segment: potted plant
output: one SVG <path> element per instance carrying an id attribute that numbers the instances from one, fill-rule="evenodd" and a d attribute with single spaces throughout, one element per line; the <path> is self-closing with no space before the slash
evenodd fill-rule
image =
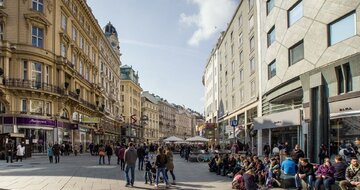
<path id="1" fill-rule="evenodd" d="M 67 89 L 69 85 L 68 81 L 67 83 L 66 81 L 65 83 L 64 86 L 65 84 L 65 89 Z"/>
<path id="2" fill-rule="evenodd" d="M 79 96 L 80 94 L 80 89 L 76 89 L 76 92 Z"/>

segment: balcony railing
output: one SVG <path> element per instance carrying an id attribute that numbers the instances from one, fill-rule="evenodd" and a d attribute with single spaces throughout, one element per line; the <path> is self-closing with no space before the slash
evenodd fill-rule
<path id="1" fill-rule="evenodd" d="M 15 79 L 9 78 L 11 79 L 5 79 L 5 86 L 11 87 L 22 88 L 32 89 L 36 90 L 40 90 L 54 93 L 63 95 L 64 93 L 64 89 L 60 88 L 61 87 L 56 86 L 46 83 L 39 82 L 31 80 Z"/>
<path id="2" fill-rule="evenodd" d="M 75 92 L 69 91 L 69 96 L 75 99 L 78 99 L 79 95 Z"/>
<path id="3" fill-rule="evenodd" d="M 93 104 L 81 98 L 80 97 L 80 102 L 84 105 L 94 110 L 96 109 L 96 106 Z"/>

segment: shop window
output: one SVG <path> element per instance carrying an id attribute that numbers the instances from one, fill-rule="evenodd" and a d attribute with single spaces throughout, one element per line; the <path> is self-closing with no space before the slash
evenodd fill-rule
<path id="1" fill-rule="evenodd" d="M 32 0 L 32 9 L 39 12 L 43 12 L 43 6 L 44 8 L 43 0 Z"/>
<path id="2" fill-rule="evenodd" d="M 43 48 L 43 29 L 33 26 L 32 29 L 32 46 L 39 47 L 39 48 Z"/>
<path id="3" fill-rule="evenodd" d="M 302 60 L 303 58 L 304 60 L 304 44 L 302 40 L 289 49 L 289 66 L 293 65 L 298 62 Z"/>
<path id="4" fill-rule="evenodd" d="M 290 27 L 292 25 L 302 17 L 303 17 L 303 5 L 302 1 L 298 1 L 295 5 L 288 10 L 288 27 Z"/>
<path id="5" fill-rule="evenodd" d="M 330 46 L 353 36 L 356 35 L 356 16 L 355 12 L 351 12 L 353 13 L 348 14 L 333 22 L 329 24 L 328 28 L 329 34 L 328 33 L 329 39 L 329 44 Z"/>

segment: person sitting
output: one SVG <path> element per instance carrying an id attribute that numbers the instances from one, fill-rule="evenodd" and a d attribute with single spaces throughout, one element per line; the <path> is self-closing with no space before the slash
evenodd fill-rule
<path id="1" fill-rule="evenodd" d="M 244 175 L 245 171 L 246 170 L 242 169 L 240 171 L 235 174 L 232 182 L 232 189 L 242 190 L 246 190 L 245 186 L 245 182 L 243 178 L 243 173 Z"/>
<path id="2" fill-rule="evenodd" d="M 329 158 L 325 158 L 324 160 L 324 164 L 320 165 L 316 173 L 315 190 L 320 190 L 321 183 L 322 184 L 324 184 L 325 190 L 331 190 L 331 185 L 335 183 L 334 175 L 335 171 L 335 168 L 332 166 Z"/>
<path id="3" fill-rule="evenodd" d="M 350 187 L 356 187 L 357 190 L 360 190 L 360 167 L 357 158 L 352 158 L 350 162 L 351 163 L 349 167 L 347 167 L 345 175 L 346 180 L 341 181 L 340 184 L 341 189 L 344 190 L 348 189 Z"/>
<path id="4" fill-rule="evenodd" d="M 209 165 L 209 171 L 212 172 L 216 172 L 217 170 L 216 164 L 216 160 L 218 157 L 218 155 L 215 155 L 211 160 L 208 165 Z"/>
<path id="5" fill-rule="evenodd" d="M 217 171 L 217 175 L 220 175 L 221 171 L 221 170 L 223 163 L 221 155 L 220 155 L 216 158 L 215 159 Z"/>
<path id="6" fill-rule="evenodd" d="M 345 180 L 345 175 L 346 169 L 348 166 L 343 160 L 342 156 L 338 155 L 335 158 L 335 163 L 333 165 L 335 169 L 335 171 L 334 175 L 335 181 L 340 181 Z"/>
<path id="7" fill-rule="evenodd" d="M 300 166 L 296 175 L 295 176 L 295 184 L 297 189 L 302 189 L 301 181 L 303 180 L 307 183 L 307 187 L 308 189 L 312 189 L 313 180 L 314 176 L 314 169 L 313 165 L 309 163 L 308 159 L 304 158 L 299 158 Z"/>
<path id="8" fill-rule="evenodd" d="M 255 171 L 252 169 L 251 169 L 247 171 L 243 174 L 243 177 L 245 185 L 245 189 L 248 190 L 256 190 L 258 189 L 258 185 L 256 184 L 255 177 Z"/>
<path id="9" fill-rule="evenodd" d="M 280 186 L 280 182 L 278 180 L 280 176 L 280 166 L 278 162 L 275 158 L 271 158 L 266 180 L 266 186 L 270 188 L 273 186 L 273 182 L 276 182 L 278 186 Z"/>
<path id="10" fill-rule="evenodd" d="M 285 153 L 285 157 L 286 156 L 284 161 L 283 161 L 281 165 L 281 169 L 282 173 L 286 175 L 293 176 L 296 174 L 298 168 L 296 164 L 292 159 L 292 158 L 288 156 L 289 155 Z"/>

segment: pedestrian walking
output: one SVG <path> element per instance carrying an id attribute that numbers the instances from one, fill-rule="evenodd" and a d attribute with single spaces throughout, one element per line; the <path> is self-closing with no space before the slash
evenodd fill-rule
<path id="1" fill-rule="evenodd" d="M 125 168 L 125 159 L 124 161 L 125 157 L 124 159 L 125 153 L 125 149 L 126 151 L 125 146 L 122 145 L 120 148 L 118 158 L 119 156 L 120 162 L 120 166 L 122 171 L 123 170 L 124 172 Z"/>
<path id="2" fill-rule="evenodd" d="M 166 148 L 166 154 L 168 161 L 166 165 L 166 170 L 165 175 L 166 173 L 166 177 L 169 181 L 168 172 L 169 171 L 171 175 L 173 180 L 172 184 L 175 185 L 176 185 L 176 179 L 174 173 L 173 155 L 173 154 L 170 147 L 168 145 Z"/>
<path id="3" fill-rule="evenodd" d="M 169 185 L 168 181 L 166 177 L 166 172 L 165 172 L 167 161 L 168 163 L 168 159 L 163 148 L 161 147 L 159 147 L 158 150 L 158 156 L 157 154 L 155 163 L 157 167 L 156 180 L 155 187 L 157 188 L 158 186 L 160 174 L 161 173 L 165 182 L 167 188 Z"/>
<path id="4" fill-rule="evenodd" d="M 136 151 L 133 143 L 131 141 L 129 144 L 129 148 L 125 150 L 124 157 L 125 162 L 126 166 L 125 173 L 127 182 L 125 186 L 129 186 L 129 185 L 133 186 L 134 185 L 135 175 L 135 170 L 136 160 L 138 156 L 137 155 L 137 151 Z M 131 178 L 130 180 L 128 173 L 129 173 L 129 169 L 131 173 Z"/>
<path id="5" fill-rule="evenodd" d="M 53 147 L 52 146 L 53 152 L 53 154 L 55 158 L 55 163 L 59 163 L 60 161 L 60 151 L 61 147 L 60 146 L 56 141 Z"/>
<path id="6" fill-rule="evenodd" d="M 140 145 L 137 150 L 138 162 L 138 170 L 143 170 L 143 166 L 145 154 L 145 150 L 143 146 L 144 145 Z"/>
<path id="7" fill-rule="evenodd" d="M 83 152 L 83 146 L 81 142 L 80 144 L 80 154 L 84 153 Z"/>
<path id="8" fill-rule="evenodd" d="M 110 146 L 108 142 L 105 148 L 105 150 L 108 160 L 108 165 L 110 165 L 111 159 L 112 153 L 113 155 L 113 150 L 111 146 Z"/>
<path id="9" fill-rule="evenodd" d="M 90 143 L 89 148 L 91 156 L 92 155 L 94 155 L 94 143 L 92 143 L 94 142 Z"/>
<path id="10" fill-rule="evenodd" d="M 52 163 L 53 163 L 53 157 L 54 155 L 53 150 L 53 146 L 50 144 L 48 145 L 47 154 L 49 158 L 49 162 Z"/>
<path id="11" fill-rule="evenodd" d="M 9 162 L 13 163 L 13 156 L 14 146 L 12 140 L 9 139 L 7 144 L 6 145 L 6 162 L 9 163 Z"/>
<path id="12" fill-rule="evenodd" d="M 152 176 L 151 172 L 152 166 L 151 162 L 149 161 L 149 157 L 147 156 L 146 155 L 144 159 L 145 169 L 144 177 L 145 179 L 145 184 L 148 184 L 148 180 L 150 184 L 151 186 L 152 184 Z"/>
<path id="13" fill-rule="evenodd" d="M 79 149 L 79 147 L 76 143 L 74 146 L 74 155 L 77 156 Z"/>
<path id="14" fill-rule="evenodd" d="M 99 145 L 99 153 L 98 151 L 99 159 L 99 165 L 101 165 L 101 159 L 104 165 L 105 164 L 105 160 L 104 162 L 105 158 L 104 160 L 106 152 L 105 151 L 105 147 L 103 145 Z"/>
<path id="15" fill-rule="evenodd" d="M 18 163 L 19 158 L 22 163 L 22 159 L 25 153 L 25 148 L 21 142 L 17 147 L 17 151 L 16 156 L 17 156 L 16 160 Z"/>

